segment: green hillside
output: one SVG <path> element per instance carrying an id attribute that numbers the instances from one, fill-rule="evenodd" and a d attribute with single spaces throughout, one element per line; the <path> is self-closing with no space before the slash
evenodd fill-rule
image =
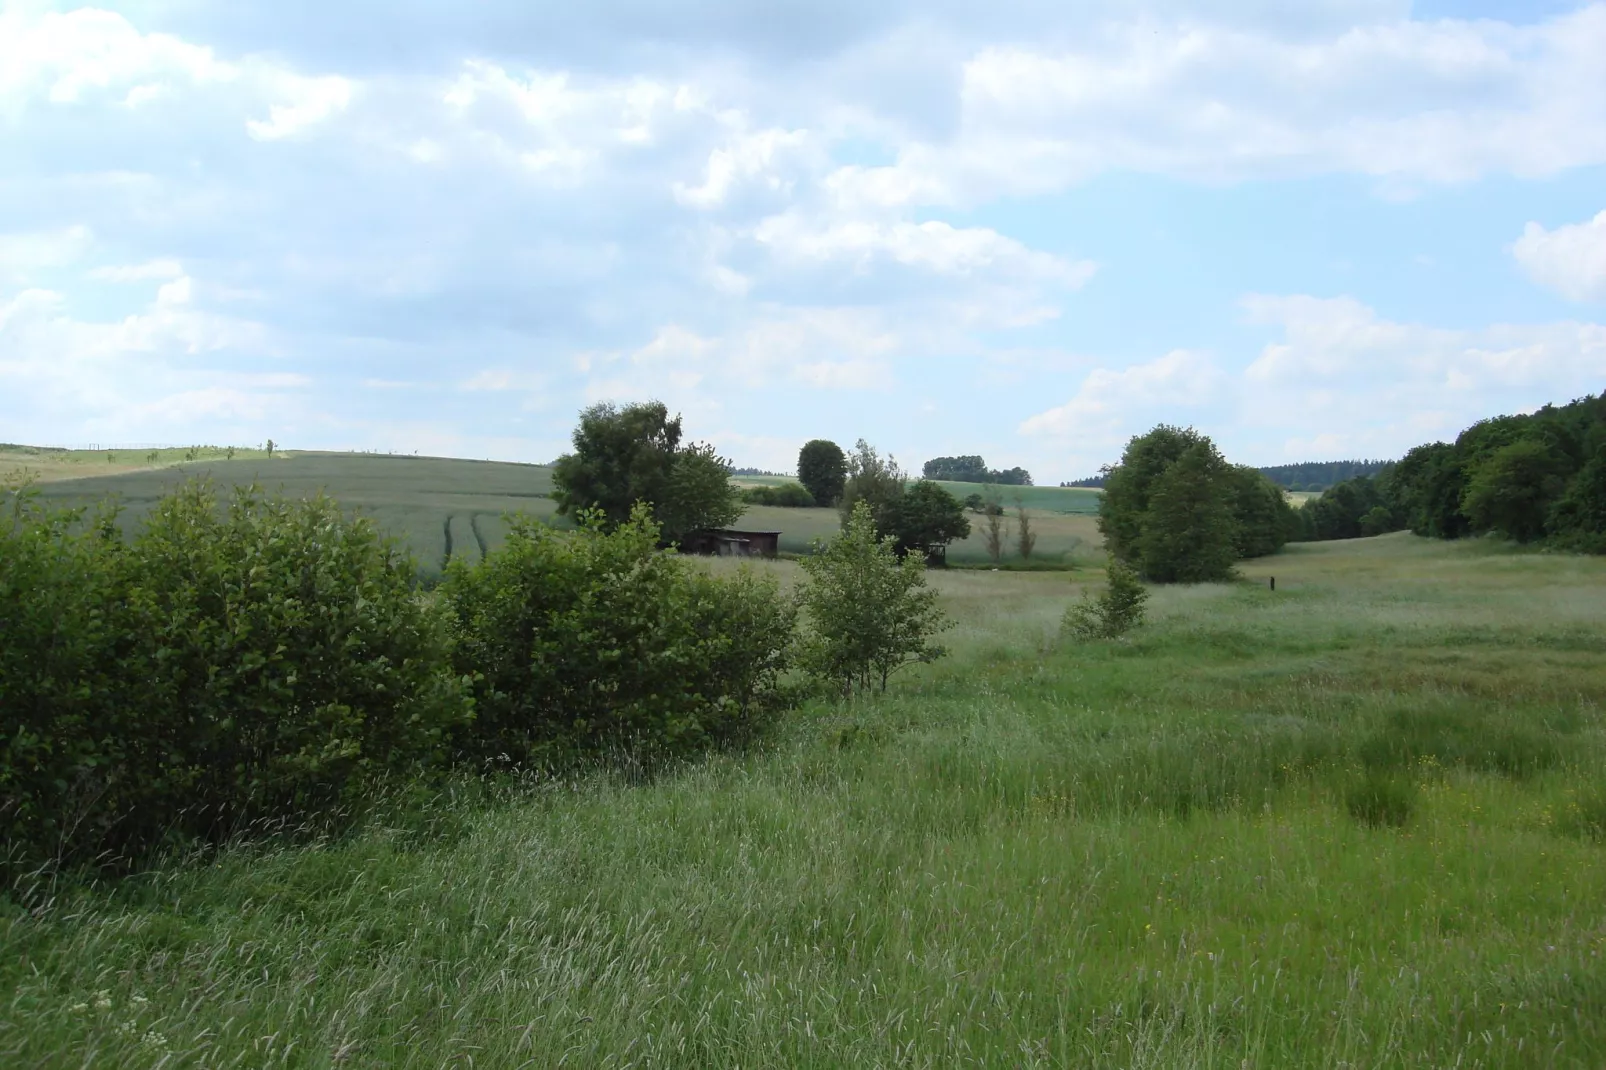
<path id="1" fill-rule="evenodd" d="M 113 497 L 123 504 L 125 525 L 137 524 L 155 500 L 188 478 L 207 477 L 224 486 L 245 486 L 257 481 L 266 489 L 300 497 L 322 492 L 372 518 L 407 544 L 428 576 L 438 574 L 451 555 L 477 555 L 501 543 L 506 531 L 505 514 L 521 511 L 560 525 L 568 523 L 556 515 L 550 467 L 474 460 L 349 453 L 299 453 L 270 460 L 262 455 L 232 460 L 219 459 L 43 484 L 38 492 L 47 499 L 80 506 Z M 1002 502 L 1012 510 L 1017 494 L 1027 507 L 1039 536 L 1035 558 L 1046 563 L 1072 563 L 1091 556 L 1100 542 L 1091 518 L 1097 513 L 1098 491 L 1050 487 L 999 488 Z M 828 538 L 840 529 L 835 509 L 800 509 L 754 506 L 737 523 L 744 528 L 780 531 L 782 552 L 805 553 L 816 538 Z M 957 564 L 986 562 L 978 518 L 972 515 L 973 535 L 951 547 L 949 559 Z M 960 498 L 985 489 L 976 484 L 943 483 Z M 781 477 L 739 477 L 738 484 L 786 482 Z M 1013 531 L 1013 515 L 1009 516 L 1006 537 Z"/>
<path id="2" fill-rule="evenodd" d="M 154 501 L 188 478 L 207 477 L 224 486 L 245 486 L 257 481 L 267 490 L 308 497 L 321 491 L 370 517 L 409 546 L 426 573 L 438 572 L 450 553 L 478 555 L 482 549 L 499 544 L 505 533 L 504 514 L 521 511 L 552 521 L 555 516 L 550 469 L 542 466 L 469 460 L 341 453 L 301 453 L 288 457 L 203 461 L 160 469 L 46 484 L 38 491 L 46 499 L 79 505 L 114 497 L 124 505 L 125 524 L 137 523 Z"/>

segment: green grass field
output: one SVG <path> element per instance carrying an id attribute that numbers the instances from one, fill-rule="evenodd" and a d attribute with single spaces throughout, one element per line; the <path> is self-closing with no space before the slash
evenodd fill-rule
<path id="1" fill-rule="evenodd" d="M 207 476 L 223 486 L 259 484 L 298 497 L 324 491 L 344 504 L 367 514 L 410 547 L 426 575 L 438 575 L 450 554 L 477 559 L 483 549 L 498 546 L 505 536 L 507 513 L 526 512 L 550 523 L 562 523 L 550 498 L 551 473 L 548 467 L 496 462 L 368 454 L 300 453 L 270 458 L 260 453 L 229 460 L 220 457 L 193 462 L 169 461 L 157 467 L 100 473 L 93 458 L 61 462 L 63 472 L 39 487 L 45 499 L 79 506 L 113 496 L 123 503 L 127 522 L 135 525 L 154 501 L 187 478 Z M 1090 511 L 1083 508 L 1088 492 L 1048 488 L 1021 488 L 1039 536 L 1035 560 L 1054 565 L 1084 565 L 1095 560 L 1099 537 L 1093 522 L 1096 494 Z M 836 510 L 750 507 L 738 523 L 743 528 L 782 531 L 781 550 L 805 554 L 816 538 L 828 538 L 841 529 Z M 973 535 L 952 547 L 949 556 L 955 564 L 981 564 L 987 561 L 977 518 L 972 514 Z"/>
<path id="2" fill-rule="evenodd" d="M 1602 1067 L 1606 1056 L 1606 561 L 1395 537 L 1304 546 L 1245 567 L 1245 583 L 1157 590 L 1149 624 L 1127 641 L 1068 646 L 1055 627 L 1086 573 L 933 573 L 956 626 L 947 660 L 907 672 L 885 697 L 803 706 L 752 753 L 721 755 L 642 784 L 602 773 L 495 795 L 468 784 L 345 838 L 309 846 L 240 848 L 212 860 L 170 865 L 102 891 L 65 890 L 0 917 L 0 1065 L 33 1066 L 1325 1067 Z"/>

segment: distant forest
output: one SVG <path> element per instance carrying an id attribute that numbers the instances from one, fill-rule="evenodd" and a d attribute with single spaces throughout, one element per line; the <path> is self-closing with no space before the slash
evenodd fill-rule
<path id="1" fill-rule="evenodd" d="M 1345 461 L 1308 462 L 1259 468 L 1258 470 L 1276 484 L 1288 490 L 1301 491 L 1320 491 L 1351 479 L 1375 476 L 1393 462 L 1382 460 L 1343 460 Z"/>
<path id="2" fill-rule="evenodd" d="M 1032 477 L 1027 470 L 1017 467 L 1006 470 L 989 470 L 982 456 L 974 455 L 953 457 L 941 457 L 928 460 L 923 467 L 923 475 L 925 479 L 973 483 L 1019 486 L 1033 486 Z"/>
<path id="3" fill-rule="evenodd" d="M 1342 461 L 1310 462 L 1264 467 L 1256 469 L 1275 484 L 1291 491 L 1321 491 L 1351 479 L 1375 476 L 1393 462 L 1378 460 L 1344 460 Z M 1103 488 L 1105 478 L 1101 475 L 1079 480 L 1061 483 L 1061 487 L 1090 488 Z"/>
<path id="4" fill-rule="evenodd" d="M 742 468 L 735 468 L 731 470 L 731 475 L 741 477 L 741 476 L 756 477 L 783 477 L 790 476 L 791 473 L 774 472 L 757 468 L 747 467 Z"/>
<path id="5" fill-rule="evenodd" d="M 1494 417 L 1470 426 L 1452 443 L 1437 442 L 1416 447 L 1375 475 L 1347 479 L 1304 503 L 1299 512 L 1300 530 L 1294 538 L 1314 541 L 1370 536 L 1406 528 L 1420 535 L 1450 539 L 1492 533 L 1520 542 L 1541 542 L 1557 549 L 1606 553 L 1606 397 L 1589 396 L 1559 407 L 1550 404 L 1531 414 Z"/>

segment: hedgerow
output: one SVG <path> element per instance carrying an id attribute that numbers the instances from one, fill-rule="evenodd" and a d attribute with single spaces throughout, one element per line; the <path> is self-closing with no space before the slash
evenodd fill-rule
<path id="1" fill-rule="evenodd" d="M 12 495 L 0 521 L 0 888 L 65 866 L 116 869 L 165 844 L 215 843 L 264 823 L 320 821 L 353 809 L 383 780 L 435 774 L 459 762 L 505 761 L 548 768 L 599 753 L 653 757 L 681 754 L 749 733 L 778 702 L 797 610 L 772 581 L 747 574 L 721 580 L 657 549 L 660 533 L 643 508 L 612 533 L 589 514 L 578 533 L 560 533 L 527 519 L 515 520 L 507 544 L 473 565 L 456 558 L 438 592 L 419 592 L 416 563 L 368 519 L 348 516 L 330 499 L 290 500 L 248 489 L 221 503 L 211 485 L 194 482 L 159 502 L 133 538 L 124 540 L 112 509 L 92 515 L 46 508 L 27 493 Z"/>
<path id="2" fill-rule="evenodd" d="M 627 750 L 641 757 L 685 752 L 742 734 L 774 703 L 793 632 L 796 610 L 771 581 L 744 574 L 733 580 L 716 580 L 675 555 L 658 552 L 659 530 L 643 505 L 626 522 L 607 532 L 601 513 L 584 513 L 578 533 L 559 533 L 530 519 L 515 519 L 504 546 L 473 567 L 454 562 L 440 591 L 455 626 L 454 665 L 458 673 L 474 676 L 475 722 L 462 736 L 462 753 L 523 764 L 558 765 L 583 754 Z"/>

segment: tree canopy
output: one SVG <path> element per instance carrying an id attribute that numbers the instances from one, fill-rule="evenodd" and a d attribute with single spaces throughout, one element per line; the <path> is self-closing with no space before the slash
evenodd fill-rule
<path id="1" fill-rule="evenodd" d="M 1253 468 L 1229 465 L 1209 439 L 1193 429 L 1162 425 L 1130 441 L 1119 464 L 1107 471 L 1098 524 L 1116 561 L 1138 568 L 1144 577 L 1155 582 L 1199 582 L 1227 579 L 1236 560 L 1276 552 L 1298 528 L 1298 520 L 1282 491 Z"/>
<path id="2" fill-rule="evenodd" d="M 574 450 L 555 461 L 553 475 L 559 512 L 570 515 L 593 509 L 601 512 L 610 528 L 628 522 L 635 503 L 645 502 L 652 510 L 666 543 L 677 543 L 694 531 L 727 526 L 739 517 L 743 509 L 736 488 L 729 482 L 730 467 L 709 445 L 681 445 L 681 417 L 671 419 L 664 404 L 652 401 L 619 407 L 603 402 L 583 410 L 572 438 Z"/>
<path id="3" fill-rule="evenodd" d="M 896 502 L 890 513 L 890 529 L 882 534 L 890 534 L 900 555 L 918 551 L 929 564 L 943 563 L 949 542 L 970 536 L 970 525 L 961 502 L 937 483 L 922 479 L 909 487 Z"/>
<path id="4" fill-rule="evenodd" d="M 798 481 L 811 495 L 815 503 L 828 507 L 834 505 L 842 498 L 848 461 L 842 450 L 834 441 L 815 439 L 805 444 L 800 451 L 797 468 Z"/>
<path id="5" fill-rule="evenodd" d="M 1033 485 L 1030 473 L 1025 469 L 1017 467 L 1006 470 L 990 470 L 980 455 L 965 455 L 954 457 L 937 457 L 924 463 L 922 473 L 925 479 L 931 480 L 1025 486 Z"/>

